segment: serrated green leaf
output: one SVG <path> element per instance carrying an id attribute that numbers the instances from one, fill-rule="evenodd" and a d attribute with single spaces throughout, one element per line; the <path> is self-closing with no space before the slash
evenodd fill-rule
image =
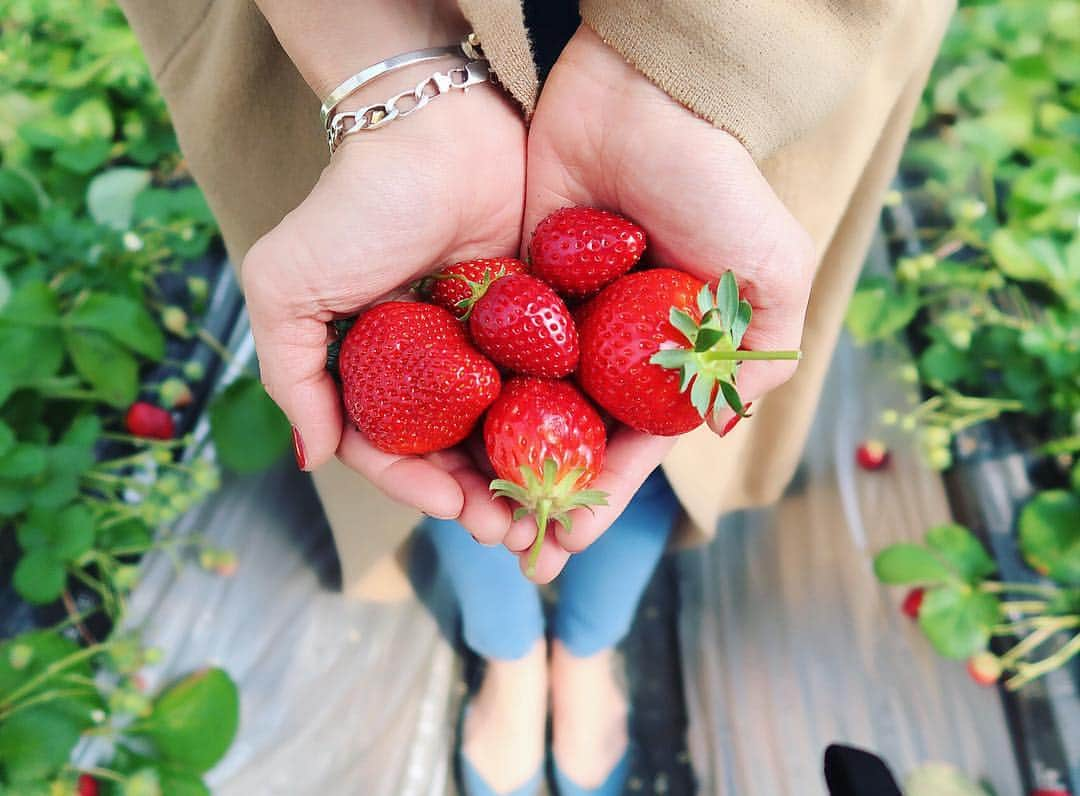
<path id="1" fill-rule="evenodd" d="M 138 395 L 138 364 L 129 352 L 104 333 L 90 330 L 82 330 L 76 333 L 71 332 L 65 333 L 65 345 L 76 371 L 89 383 L 105 402 L 117 408 L 124 408 L 130 405 Z"/>
<path id="2" fill-rule="evenodd" d="M 919 624 L 938 653 L 948 658 L 964 659 L 986 648 L 990 638 L 991 629 L 1000 619 L 999 601 L 994 595 L 970 589 L 966 586 L 942 585 L 928 590 L 921 604 L 919 614 Z"/>
<path id="3" fill-rule="evenodd" d="M 940 560 L 924 547 L 910 543 L 897 543 L 880 552 L 874 559 L 874 571 L 879 580 L 890 585 L 915 585 L 932 586 L 947 582 L 951 579 L 952 575 Z"/>
<path id="4" fill-rule="evenodd" d="M 1049 490 L 1040 493 L 1028 502 L 1021 511 L 1018 523 L 1020 546 L 1026 560 L 1034 569 L 1063 585 L 1080 587 L 1080 496 L 1064 490 Z"/>
<path id="5" fill-rule="evenodd" d="M 997 567 L 993 560 L 972 533 L 966 528 L 957 524 L 944 524 L 931 528 L 926 535 L 926 542 L 929 548 L 942 560 L 962 579 L 971 584 L 975 584 L 994 572 Z"/>
<path id="6" fill-rule="evenodd" d="M 252 377 L 242 377 L 233 383 L 214 399 L 209 410 L 211 433 L 219 459 L 223 465 L 237 472 L 253 472 L 269 466 L 277 461 L 291 445 L 291 431 L 289 423 L 282 412 L 266 393 L 260 382 Z"/>
<path id="7" fill-rule="evenodd" d="M 136 353 L 156 361 L 164 357 L 165 339 L 160 328 L 141 303 L 125 296 L 101 293 L 91 293 L 87 298 L 71 310 L 63 319 L 64 326 L 71 330 L 91 330 L 103 332 Z"/>
<path id="8" fill-rule="evenodd" d="M 699 292 L 697 298 L 698 309 L 703 317 L 712 310 L 715 306 L 713 295 L 707 284 Z"/>

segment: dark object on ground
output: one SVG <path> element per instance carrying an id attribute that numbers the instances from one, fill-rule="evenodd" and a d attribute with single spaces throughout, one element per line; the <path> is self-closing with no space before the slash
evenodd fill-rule
<path id="1" fill-rule="evenodd" d="M 877 756 L 867 751 L 843 745 L 833 744 L 826 749 L 824 757 L 824 774 L 830 796 L 902 796 L 900 789 L 885 763 Z"/>

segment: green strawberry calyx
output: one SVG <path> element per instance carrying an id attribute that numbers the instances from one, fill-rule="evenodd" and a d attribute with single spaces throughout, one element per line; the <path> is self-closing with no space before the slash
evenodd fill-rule
<path id="1" fill-rule="evenodd" d="M 696 297 L 701 320 L 697 321 L 687 312 L 677 307 L 671 307 L 669 321 L 688 341 L 690 347 L 679 347 L 659 350 L 650 359 L 650 363 L 680 371 L 680 390 L 685 393 L 689 388 L 691 403 L 703 418 L 707 417 L 712 405 L 714 413 L 726 405 L 742 418 L 749 415 L 736 387 L 736 378 L 740 362 L 751 360 L 799 360 L 802 351 L 746 351 L 739 348 L 752 316 L 751 304 L 740 297 L 734 274 L 728 270 L 721 278 L 714 293 L 707 284 Z M 724 402 L 712 400 L 718 386 Z"/>
<path id="2" fill-rule="evenodd" d="M 456 302 L 455 306 L 461 313 L 458 317 L 462 320 L 468 320 L 475 305 L 486 293 L 493 282 L 507 275 L 506 265 L 501 265 L 496 269 L 486 268 L 478 280 L 473 280 L 461 274 L 437 274 L 430 277 L 434 280 L 454 279 L 464 282 L 471 291 L 470 295 Z"/>
<path id="3" fill-rule="evenodd" d="M 529 465 L 522 464 L 519 469 L 522 480 L 521 484 L 505 479 L 496 479 L 491 482 L 490 489 L 495 497 L 505 497 L 519 504 L 513 515 L 514 521 L 530 515 L 535 517 L 538 533 L 529 552 L 526 567 L 526 575 L 533 575 L 549 522 L 557 522 L 569 533 L 573 528 L 569 512 L 575 509 L 607 505 L 607 493 L 599 490 L 579 489 L 578 484 L 585 472 L 582 468 L 575 468 L 559 477 L 559 466 L 555 459 L 549 457 L 544 460 L 540 477 Z"/>

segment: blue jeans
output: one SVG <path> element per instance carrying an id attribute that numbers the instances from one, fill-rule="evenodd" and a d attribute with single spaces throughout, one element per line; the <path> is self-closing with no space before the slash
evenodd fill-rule
<path id="1" fill-rule="evenodd" d="M 609 530 L 583 552 L 572 556 L 557 581 L 558 599 L 553 618 L 553 634 L 574 656 L 585 657 L 617 644 L 628 632 L 640 598 L 664 550 L 679 511 L 677 499 L 659 468 L 652 474 Z M 510 660 L 523 657 L 545 633 L 544 614 L 538 589 L 520 573 L 517 557 L 502 547 L 482 547 L 455 521 L 427 519 L 419 529 L 430 536 L 460 602 L 465 643 L 483 658 Z"/>

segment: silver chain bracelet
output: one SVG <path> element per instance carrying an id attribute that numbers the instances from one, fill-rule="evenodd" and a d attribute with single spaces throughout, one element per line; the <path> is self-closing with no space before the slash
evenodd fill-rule
<path id="1" fill-rule="evenodd" d="M 334 114 L 327 122 L 327 143 L 332 156 L 345 138 L 355 133 L 373 131 L 401 118 L 405 118 L 424 107 L 433 100 L 453 90 L 462 90 L 491 81 L 491 74 L 487 60 L 474 60 L 443 73 L 437 72 L 417 84 L 413 89 L 401 92 L 385 101 L 354 110 Z"/>

